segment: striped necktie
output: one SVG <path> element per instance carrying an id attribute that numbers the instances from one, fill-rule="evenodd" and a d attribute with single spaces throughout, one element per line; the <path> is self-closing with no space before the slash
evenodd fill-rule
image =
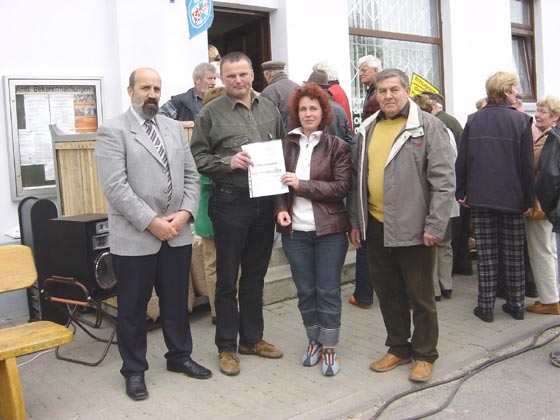
<path id="1" fill-rule="evenodd" d="M 170 204 L 172 195 L 172 182 L 167 158 L 165 148 L 156 131 L 154 125 L 155 124 L 153 120 L 146 120 L 144 123 L 144 127 L 148 136 L 152 141 L 161 158 L 162 162 L 164 165 L 167 176 L 167 207 Z"/>

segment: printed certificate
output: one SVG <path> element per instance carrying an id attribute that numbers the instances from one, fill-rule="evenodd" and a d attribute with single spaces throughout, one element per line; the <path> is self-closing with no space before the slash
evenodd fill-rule
<path id="1" fill-rule="evenodd" d="M 250 194 L 251 198 L 281 194 L 287 193 L 289 191 L 288 187 L 282 184 L 280 180 L 281 176 L 286 172 L 281 139 L 252 143 L 242 146 L 242 150 L 248 152 L 254 165 L 249 167 L 248 174 Z"/>

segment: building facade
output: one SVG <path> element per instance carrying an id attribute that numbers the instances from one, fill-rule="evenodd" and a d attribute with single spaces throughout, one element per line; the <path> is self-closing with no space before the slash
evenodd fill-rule
<path id="1" fill-rule="evenodd" d="M 209 32 L 189 39 L 185 2 L 181 0 L 99 0 L 94 2 L 86 0 L 28 0 L 24 2 L 0 2 L 0 37 L 4 40 L 0 76 L 70 77 L 101 76 L 103 116 L 107 119 L 117 115 L 129 106 L 126 90 L 130 70 L 140 66 L 149 66 L 159 70 L 163 81 L 162 104 L 170 97 L 192 87 L 191 73 L 195 65 L 208 59 L 207 50 L 209 42 L 218 45 L 222 54 L 235 49 L 246 50 L 255 61 L 272 59 L 285 61 L 290 78 L 298 83 L 308 79 L 313 63 L 328 60 L 338 71 L 341 84 L 350 97 L 354 109 L 359 109 L 364 92 L 357 76 L 357 58 L 368 53 L 381 57 L 384 67 L 400 67 L 410 75 L 415 72 L 427 79 L 445 94 L 448 111 L 464 123 L 468 114 L 475 110 L 474 102 L 485 96 L 484 84 L 487 77 L 498 70 L 514 71 L 520 74 L 526 107 L 530 111 L 536 98 L 546 95 L 560 96 L 560 82 L 556 70 L 560 64 L 557 53 L 557 19 L 560 14 L 560 2 L 553 0 L 266 0 L 215 1 L 216 18 Z M 9 154 L 10 136 L 8 125 L 10 107 L 4 99 L 0 105 L 0 176 L 0 244 L 9 240 L 4 234 L 17 226 L 17 202 L 12 201 Z M 257 84 L 262 88 L 260 62 L 253 62 Z M 6 97 L 4 83 L 1 94 Z"/>

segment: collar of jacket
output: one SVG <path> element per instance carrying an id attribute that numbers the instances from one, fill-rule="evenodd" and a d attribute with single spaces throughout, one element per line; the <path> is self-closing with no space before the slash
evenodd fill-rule
<path id="1" fill-rule="evenodd" d="M 299 145 L 300 134 L 298 133 L 290 133 L 286 136 L 286 140 L 292 143 Z M 319 142 L 323 141 L 326 137 L 327 135 L 326 130 L 322 130 L 322 132 Z"/>
<path id="2" fill-rule="evenodd" d="M 224 94 L 223 96 L 224 100 L 228 103 L 230 108 L 234 111 L 235 107 L 238 103 L 244 105 L 242 102 L 238 101 L 233 97 L 228 94 Z M 257 104 L 260 100 L 259 96 L 255 94 L 254 90 L 251 89 L 251 104 L 252 104 L 256 102 Z"/>
<path id="3" fill-rule="evenodd" d="M 423 133 L 422 125 L 423 121 L 421 114 L 420 109 L 416 103 L 409 98 L 408 100 L 409 108 L 408 116 L 403 131 L 410 131 L 421 128 Z M 367 133 L 373 125 L 377 122 L 380 110 L 365 119 L 362 123 L 358 129 L 358 133 L 365 138 Z"/>
<path id="4" fill-rule="evenodd" d="M 284 72 L 280 72 L 282 73 L 278 73 L 273 76 L 272 75 L 272 79 L 269 85 L 273 83 L 283 79 L 287 79 L 288 77 L 288 75 Z"/>

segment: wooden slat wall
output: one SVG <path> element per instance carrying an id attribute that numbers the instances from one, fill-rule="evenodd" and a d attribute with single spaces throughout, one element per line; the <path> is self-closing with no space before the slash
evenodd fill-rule
<path id="1" fill-rule="evenodd" d="M 90 213 L 106 213 L 108 208 L 106 200 L 102 192 L 98 177 L 98 172 L 94 157 L 94 151 L 95 141 L 71 141 L 67 142 L 57 142 L 55 145 L 57 164 L 62 216 L 69 216 Z"/>

